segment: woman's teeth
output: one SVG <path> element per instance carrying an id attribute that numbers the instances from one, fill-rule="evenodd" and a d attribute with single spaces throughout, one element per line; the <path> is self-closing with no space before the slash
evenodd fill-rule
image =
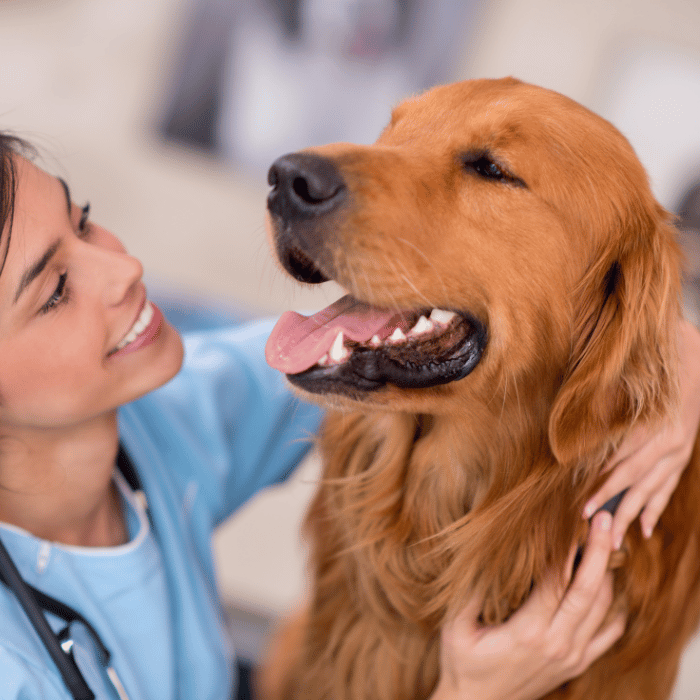
<path id="1" fill-rule="evenodd" d="M 154 313 L 153 308 L 149 301 L 147 300 L 142 311 L 132 327 L 123 339 L 118 343 L 113 352 L 119 351 L 135 340 L 147 327 L 151 321 Z"/>

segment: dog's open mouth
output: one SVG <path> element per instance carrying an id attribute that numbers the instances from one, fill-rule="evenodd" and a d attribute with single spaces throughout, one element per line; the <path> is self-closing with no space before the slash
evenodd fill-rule
<path id="1" fill-rule="evenodd" d="M 390 383 L 401 388 L 425 388 L 454 381 L 467 375 L 479 362 L 487 340 L 484 325 L 468 314 L 442 309 L 387 311 L 357 300 L 348 294 L 315 315 L 308 317 L 289 311 L 281 317 L 271 334 L 266 347 L 266 359 L 271 366 L 286 373 L 290 381 L 301 388 L 316 393 L 352 390 L 371 391 Z"/>

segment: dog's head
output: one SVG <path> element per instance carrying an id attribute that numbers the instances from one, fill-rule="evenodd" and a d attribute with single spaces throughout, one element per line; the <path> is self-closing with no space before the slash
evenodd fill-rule
<path id="1" fill-rule="evenodd" d="M 426 413 L 463 412 L 490 404 L 496 414 L 510 404 L 549 422 L 549 442 L 559 461 L 570 462 L 597 451 L 601 456 L 635 419 L 649 419 L 667 408 L 673 392 L 672 362 L 678 291 L 677 250 L 667 215 L 652 197 L 644 171 L 626 139 L 609 123 L 562 95 L 511 79 L 470 81 L 439 87 L 399 105 L 375 145 L 335 144 L 283 156 L 270 168 L 269 229 L 280 264 L 296 279 L 313 284 L 333 279 L 348 291 L 349 295 L 311 319 L 287 313 L 268 341 L 268 361 L 305 392 L 331 400 Z"/>

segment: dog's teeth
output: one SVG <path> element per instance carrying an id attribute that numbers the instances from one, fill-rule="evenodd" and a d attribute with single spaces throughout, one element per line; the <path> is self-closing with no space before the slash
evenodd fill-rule
<path id="1" fill-rule="evenodd" d="M 422 314 L 409 333 L 410 336 L 414 336 L 424 334 L 429 332 L 433 330 L 434 324 L 425 317 Z"/>
<path id="2" fill-rule="evenodd" d="M 397 327 L 391 335 L 389 336 L 389 340 L 393 342 L 400 342 L 406 340 L 406 335 L 402 332 L 400 328 Z"/>
<path id="3" fill-rule="evenodd" d="M 373 335 L 369 342 L 369 345 L 376 348 L 380 346 L 381 344 L 381 340 L 377 334 Z"/>
<path id="4" fill-rule="evenodd" d="M 347 357 L 350 353 L 344 346 L 344 339 L 343 332 L 339 331 L 334 341 L 328 354 L 331 361 L 338 363 Z"/>
<path id="5" fill-rule="evenodd" d="M 448 324 L 456 315 L 454 312 L 438 309 L 432 309 L 430 316 L 430 320 L 436 323 L 444 325 Z"/>

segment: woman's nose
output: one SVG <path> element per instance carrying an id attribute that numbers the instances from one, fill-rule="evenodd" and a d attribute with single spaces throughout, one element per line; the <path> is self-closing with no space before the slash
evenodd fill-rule
<path id="1" fill-rule="evenodd" d="M 98 282 L 102 289 L 104 303 L 109 306 L 116 306 L 126 299 L 135 285 L 143 278 L 143 267 L 140 261 L 127 253 L 125 248 L 117 238 L 105 230 L 99 230 L 89 248 L 92 254 L 92 261 Z"/>
<path id="2" fill-rule="evenodd" d="M 142 279 L 143 273 L 143 267 L 140 261 L 136 258 L 126 253 L 121 253 L 113 252 L 110 256 L 110 267 L 106 277 L 105 294 L 105 302 L 111 306 L 115 306 L 121 303 L 124 299 L 128 297 L 129 293 L 138 282 Z"/>

